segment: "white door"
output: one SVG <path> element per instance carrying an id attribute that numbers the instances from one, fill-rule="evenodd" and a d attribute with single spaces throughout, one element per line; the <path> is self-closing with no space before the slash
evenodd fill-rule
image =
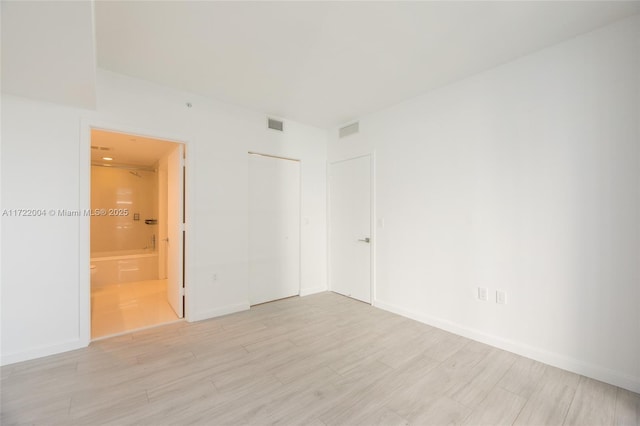
<path id="1" fill-rule="evenodd" d="M 370 155 L 338 162 L 331 163 L 330 170 L 330 283 L 332 291 L 366 302 L 371 304 L 371 164 Z"/>
<path id="2" fill-rule="evenodd" d="M 183 145 L 179 144 L 168 156 L 167 175 L 168 188 L 167 194 L 167 294 L 169 303 L 179 318 L 184 316 L 183 259 L 184 233 L 183 209 L 184 199 L 184 186 Z"/>
<path id="3" fill-rule="evenodd" d="M 254 154 L 249 154 L 249 302 L 253 305 L 292 296 L 299 294 L 300 282 L 300 163 L 296 161 Z"/>

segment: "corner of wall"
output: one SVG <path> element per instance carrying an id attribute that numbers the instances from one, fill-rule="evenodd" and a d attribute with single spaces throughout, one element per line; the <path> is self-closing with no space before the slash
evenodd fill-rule
<path id="1" fill-rule="evenodd" d="M 376 299 L 372 305 L 376 307 L 455 334 L 528 358 L 562 369 L 608 383 L 640 394 L 640 378 L 621 374 L 608 368 L 588 363 L 557 353 L 542 350 L 520 342 L 485 333 L 444 319 L 431 316 L 418 312 L 410 310 L 388 303 Z"/>
<path id="2" fill-rule="evenodd" d="M 300 297 L 302 297 L 327 291 L 329 289 L 325 286 L 320 286 L 318 287 L 309 288 L 301 289 L 300 292 Z"/>

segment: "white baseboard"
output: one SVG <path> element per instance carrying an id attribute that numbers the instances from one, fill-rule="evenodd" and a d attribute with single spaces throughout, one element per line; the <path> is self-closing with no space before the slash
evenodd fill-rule
<path id="1" fill-rule="evenodd" d="M 308 288 L 302 289 L 300 291 L 300 296 L 302 297 L 310 295 L 327 291 L 327 288 L 323 286 L 323 287 Z"/>
<path id="2" fill-rule="evenodd" d="M 250 309 L 250 306 L 248 302 L 243 302 L 245 303 L 240 303 L 226 306 L 203 312 L 198 312 L 186 319 L 189 322 L 194 322 L 217 317 L 234 313 L 244 311 Z"/>
<path id="3" fill-rule="evenodd" d="M 73 350 L 84 348 L 88 346 L 89 342 L 78 339 L 49 346 L 32 349 L 26 351 L 8 354 L 3 354 L 0 358 L 0 365 L 4 366 L 20 362 L 34 359 L 57 354 Z"/>
<path id="4" fill-rule="evenodd" d="M 83 341 L 79 339 L 50 346 L 27 350 L 28 351 L 0 355 L 0 366 L 8 365 L 20 362 L 57 354 L 73 350 L 84 348 L 88 346 L 91 341 Z M 249 309 L 249 302 L 234 304 L 204 312 L 199 312 L 187 319 L 188 322 L 193 322 L 221 316 L 247 310 Z M 132 332 L 128 331 L 125 334 Z"/>
<path id="5" fill-rule="evenodd" d="M 432 317 L 428 315 L 376 300 L 372 305 L 376 307 L 426 324 L 473 340 L 477 341 L 517 354 L 549 365 L 604 382 L 635 392 L 640 394 L 640 377 L 634 377 L 603 367 L 583 362 L 583 361 L 560 354 L 543 350 L 523 343 L 487 334 L 478 330 L 460 325 L 444 319 Z"/>

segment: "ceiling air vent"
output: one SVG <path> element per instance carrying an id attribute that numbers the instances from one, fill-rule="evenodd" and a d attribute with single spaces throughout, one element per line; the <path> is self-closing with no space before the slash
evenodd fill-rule
<path id="1" fill-rule="evenodd" d="M 359 122 L 356 122 L 349 125 L 343 127 L 339 129 L 339 138 L 343 138 L 348 136 L 359 132 Z"/>
<path id="2" fill-rule="evenodd" d="M 275 119 L 269 118 L 268 119 L 268 128 L 271 129 L 279 131 L 283 131 L 283 122 Z"/>

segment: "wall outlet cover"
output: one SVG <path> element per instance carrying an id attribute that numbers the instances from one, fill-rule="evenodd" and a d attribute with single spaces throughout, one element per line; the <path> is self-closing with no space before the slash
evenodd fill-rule
<path id="1" fill-rule="evenodd" d="M 488 301 L 488 290 L 487 288 L 479 287 L 477 289 L 477 295 L 478 299 L 484 301 Z"/>

